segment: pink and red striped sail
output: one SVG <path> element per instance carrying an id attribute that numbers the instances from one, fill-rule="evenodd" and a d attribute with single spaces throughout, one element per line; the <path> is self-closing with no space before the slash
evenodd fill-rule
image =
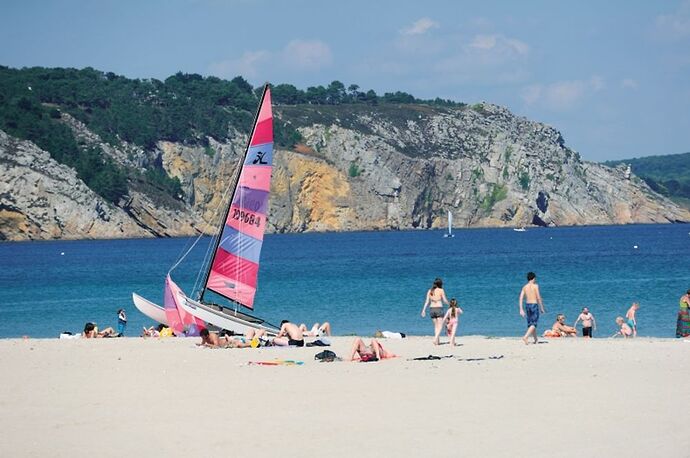
<path id="1" fill-rule="evenodd" d="M 260 254 L 266 225 L 272 168 L 273 146 L 273 118 L 272 114 L 270 88 L 266 87 L 236 188 L 233 194 L 228 214 L 213 261 L 205 287 L 229 299 L 237 302 L 252 309 L 256 291 Z"/>

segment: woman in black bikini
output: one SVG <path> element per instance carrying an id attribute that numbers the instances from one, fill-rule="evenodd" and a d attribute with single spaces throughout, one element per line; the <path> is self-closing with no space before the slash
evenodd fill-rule
<path id="1" fill-rule="evenodd" d="M 425 317 L 427 306 L 429 306 L 430 316 L 434 325 L 435 336 L 433 341 L 434 345 L 438 345 L 440 336 L 443 326 L 443 320 L 444 314 L 443 307 L 443 303 L 449 304 L 444 291 L 442 279 L 436 278 L 431 289 L 427 293 L 425 302 L 420 316 Z"/>

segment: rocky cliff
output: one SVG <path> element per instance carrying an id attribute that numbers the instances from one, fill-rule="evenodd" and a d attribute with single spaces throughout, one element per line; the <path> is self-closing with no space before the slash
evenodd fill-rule
<path id="1" fill-rule="evenodd" d="M 357 105 L 276 107 L 276 118 L 297 128 L 305 141 L 293 149 L 276 151 L 271 200 L 269 231 L 282 232 L 427 228 L 444 226 L 447 211 L 453 211 L 455 226 L 502 226 L 690 222 L 690 213 L 652 191 L 640 178 L 626 176 L 624 169 L 582 161 L 577 153 L 568 148 L 559 132 L 551 127 L 516 116 L 504 108 L 488 104 L 448 108 L 389 104 L 379 106 Z M 226 204 L 226 189 L 246 142 L 246 135 L 231 127 L 223 143 L 208 137 L 208 147 L 161 141 L 151 150 L 133 145 L 107 143 L 76 120 L 63 113 L 62 119 L 82 145 L 95 145 L 124 168 L 141 169 L 158 162 L 169 175 L 180 179 L 184 193 L 182 200 L 154 198 L 130 178 L 129 193 L 114 204 L 106 202 L 91 191 L 71 169 L 56 162 L 30 142 L 19 141 L 0 131 L 0 238 L 13 240 L 32 239 L 173 236 L 216 231 L 217 213 Z"/>

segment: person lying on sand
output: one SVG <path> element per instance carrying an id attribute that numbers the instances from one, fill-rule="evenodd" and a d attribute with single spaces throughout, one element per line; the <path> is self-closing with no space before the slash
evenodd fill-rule
<path id="1" fill-rule="evenodd" d="M 291 346 L 304 347 L 305 343 L 303 334 L 301 328 L 287 320 L 283 320 L 281 323 L 281 328 L 278 334 L 273 340 L 273 344 L 279 346 Z"/>
<path id="2" fill-rule="evenodd" d="M 331 326 L 329 322 L 325 322 L 322 324 L 320 324 L 318 322 L 313 325 L 311 329 L 307 328 L 306 324 L 303 323 L 299 325 L 299 328 L 302 333 L 303 337 L 319 337 L 324 335 L 331 336 Z"/>
<path id="3" fill-rule="evenodd" d="M 83 338 L 99 338 L 110 337 L 115 336 L 115 331 L 112 327 L 108 327 L 101 331 L 99 331 L 95 323 L 87 322 L 85 325 L 83 333 Z"/>
<path id="4" fill-rule="evenodd" d="M 227 336 L 220 336 L 216 333 L 209 332 L 208 329 L 202 329 L 199 334 L 202 340 L 197 346 L 203 346 L 211 348 L 246 348 L 250 347 L 257 348 L 260 344 L 260 338 L 264 336 L 266 332 L 265 330 L 257 330 L 251 329 L 247 331 L 243 337 L 238 338 L 234 338 Z"/>
<path id="5" fill-rule="evenodd" d="M 625 338 L 633 337 L 633 330 L 625 321 L 623 317 L 620 316 L 616 318 L 616 322 L 619 327 L 619 331 L 614 334 L 613 337 L 621 336 Z"/>
<path id="6" fill-rule="evenodd" d="M 577 333 L 576 328 L 569 326 L 565 324 L 566 317 L 562 314 L 558 314 L 556 318 L 556 322 L 552 325 L 552 331 L 560 334 L 561 337 L 576 337 Z"/>
<path id="7" fill-rule="evenodd" d="M 395 355 L 385 350 L 379 342 L 375 339 L 371 339 L 370 344 L 367 346 L 361 338 L 355 338 L 350 356 L 350 360 L 354 361 L 358 360 L 363 361 L 374 361 L 386 358 L 393 358 Z"/>
<path id="8" fill-rule="evenodd" d="M 164 324 L 159 324 L 158 326 L 154 327 L 152 326 L 148 328 L 144 327 L 142 332 L 141 337 L 147 338 L 148 337 L 160 337 L 161 333 L 166 327 Z"/>

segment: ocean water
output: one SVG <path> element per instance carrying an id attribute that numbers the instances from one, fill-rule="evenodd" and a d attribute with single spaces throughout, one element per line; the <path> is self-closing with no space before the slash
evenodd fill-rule
<path id="1" fill-rule="evenodd" d="M 638 332 L 641 336 L 674 337 L 678 299 L 690 286 L 690 225 L 637 225 L 619 226 L 528 229 L 522 233 L 507 229 L 457 229 L 455 238 L 444 239 L 441 231 L 326 233 L 266 235 L 262 257 L 255 314 L 276 324 L 285 318 L 295 322 L 331 321 L 335 333 L 368 335 L 379 329 L 418 335 L 431 334 L 433 327 L 429 318 L 419 317 L 425 294 L 435 277 L 442 277 L 448 297 L 456 297 L 465 312 L 460 321 L 459 335 L 519 336 L 526 330 L 518 311 L 518 296 L 527 271 L 536 271 L 547 313 L 540 321 L 540 332 L 551 325 L 557 313 L 564 313 L 571 325 L 583 305 L 590 307 L 599 325 L 594 337 L 606 337 L 616 332 L 615 317 L 623 314 L 634 300 L 640 303 Z M 132 240 L 24 242 L 0 244 L 0 337 L 57 337 L 62 330 L 80 332 L 87 320 L 115 328 L 117 308 L 125 308 L 129 319 L 127 335 L 138 335 L 142 326 L 154 324 L 133 306 L 130 293 L 136 292 L 160 304 L 166 272 L 190 244 L 190 239 L 138 239 Z M 173 278 L 188 294 L 192 290 L 210 238 L 204 240 L 173 273 Z"/>

